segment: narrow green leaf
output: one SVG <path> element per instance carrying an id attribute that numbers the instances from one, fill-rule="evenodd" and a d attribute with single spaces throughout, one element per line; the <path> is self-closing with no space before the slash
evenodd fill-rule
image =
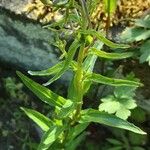
<path id="1" fill-rule="evenodd" d="M 122 150 L 123 148 L 123 146 L 114 146 L 116 147 L 108 148 L 108 150 Z"/>
<path id="2" fill-rule="evenodd" d="M 31 119 L 44 131 L 48 131 L 49 129 L 53 124 L 53 122 L 48 118 L 42 114 L 34 110 L 21 107 L 21 110 L 23 110 L 27 116 Z"/>
<path id="3" fill-rule="evenodd" d="M 146 134 L 146 133 L 136 126 L 135 125 L 117 117 L 116 116 L 101 112 L 97 110 L 91 109 L 86 109 L 88 110 L 83 110 L 82 113 L 81 118 L 79 122 L 81 123 L 90 122 L 94 122 L 110 126 L 123 129 L 131 131 L 135 133 L 142 134 Z"/>
<path id="4" fill-rule="evenodd" d="M 134 81 L 119 79 L 117 79 L 106 77 L 102 75 L 94 73 L 90 74 L 89 74 L 86 79 L 87 80 L 103 84 L 114 86 L 130 86 L 134 87 L 135 85 L 135 87 L 142 86 L 142 84 L 138 82 Z"/>
<path id="5" fill-rule="evenodd" d="M 93 71 L 94 67 L 97 57 L 98 56 L 93 56 L 92 54 L 88 54 L 88 55 L 85 59 L 83 63 L 83 68 L 85 72 L 87 72 L 91 73 Z M 92 48 L 93 49 L 101 49 L 102 48 L 104 44 L 98 40 L 98 42 L 97 40 Z"/>
<path id="6" fill-rule="evenodd" d="M 90 123 L 82 123 L 80 124 L 79 124 L 71 128 L 71 130 L 69 132 L 68 137 L 69 143 L 66 144 L 68 145 L 80 134 L 86 129 L 89 124 Z"/>
<path id="7" fill-rule="evenodd" d="M 117 0 L 103 0 L 104 5 L 105 7 L 105 11 L 106 13 L 110 13 L 110 14 L 115 12 L 117 5 Z"/>
<path id="8" fill-rule="evenodd" d="M 80 45 L 79 41 L 77 38 L 71 45 L 68 51 L 66 60 L 65 61 L 63 68 L 51 79 L 46 83 L 43 85 L 46 86 L 50 84 L 56 80 L 61 77 L 62 73 L 63 75 L 65 71 L 68 70 L 70 65 L 72 61 L 74 56 L 77 49 Z"/>
<path id="9" fill-rule="evenodd" d="M 60 126 L 56 126 L 52 127 L 44 134 L 37 150 L 47 150 L 59 136 L 63 131 L 64 129 L 64 127 Z"/>
<path id="10" fill-rule="evenodd" d="M 58 114 L 57 117 L 62 119 L 63 118 L 68 117 L 66 116 L 70 116 L 68 115 L 73 112 L 75 108 L 75 107 L 74 103 L 70 100 L 67 100 L 65 104 L 63 105 Z"/>
<path id="11" fill-rule="evenodd" d="M 120 141 L 115 139 L 109 138 L 107 138 L 107 141 L 112 144 L 115 145 L 122 145 L 124 144 Z"/>
<path id="12" fill-rule="evenodd" d="M 110 53 L 100 50 L 99 50 L 95 48 L 91 48 L 90 51 L 90 53 L 98 56 L 99 57 L 108 59 L 117 60 L 131 57 L 131 55 L 132 57 L 134 53 L 133 52 L 129 52 L 117 53 Z"/>
<path id="13" fill-rule="evenodd" d="M 64 149 L 67 150 L 76 150 L 80 143 L 84 140 L 87 135 L 86 131 L 85 133 L 84 131 L 83 133 L 73 140 L 70 144 L 71 145 L 69 145 Z"/>
<path id="14" fill-rule="evenodd" d="M 32 75 L 36 76 L 34 75 L 39 76 L 47 76 L 58 73 L 62 68 L 64 64 L 64 61 L 58 63 L 52 67 L 45 70 L 39 71 L 29 71 L 27 72 L 31 75 Z"/>
<path id="15" fill-rule="evenodd" d="M 66 101 L 67 100 L 53 92 L 47 88 L 37 83 L 29 78 L 20 72 L 18 71 L 16 72 L 17 74 L 21 79 L 26 86 L 40 99 L 44 102 L 49 104 L 49 105 L 61 107 Z"/>
<path id="16" fill-rule="evenodd" d="M 97 56 L 96 55 L 88 54 L 88 55 L 85 59 L 83 63 L 83 68 L 85 72 L 85 73 L 89 73 L 93 72 L 94 66 L 97 59 Z M 84 88 L 84 93 L 86 93 L 89 89 L 92 83 L 92 81 L 85 81 L 84 83 L 84 87 L 83 90 Z M 104 44 L 100 41 L 99 40 L 95 42 L 93 46 L 93 48 L 101 49 L 102 48 Z"/>
<path id="17" fill-rule="evenodd" d="M 114 43 L 106 38 L 104 37 L 105 36 L 100 33 L 94 30 L 92 30 L 82 31 L 82 30 L 80 31 L 82 34 L 86 34 L 94 36 L 100 40 L 102 42 L 108 46 L 112 48 L 129 48 L 130 46 L 129 45 L 121 44 Z"/>

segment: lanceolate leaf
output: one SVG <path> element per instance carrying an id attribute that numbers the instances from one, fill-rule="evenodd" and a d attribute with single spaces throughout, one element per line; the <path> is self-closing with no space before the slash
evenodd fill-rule
<path id="1" fill-rule="evenodd" d="M 128 80 L 118 79 L 117 79 L 106 77 L 102 75 L 94 73 L 92 73 L 88 75 L 86 79 L 87 80 L 103 84 L 114 86 L 130 86 L 135 87 L 142 86 L 142 84 L 138 82 Z"/>
<path id="2" fill-rule="evenodd" d="M 87 132 L 84 132 L 81 134 L 70 143 L 70 145 L 69 145 L 64 149 L 67 150 L 76 150 L 79 145 L 85 138 L 87 136 Z"/>
<path id="3" fill-rule="evenodd" d="M 117 0 L 103 0 L 103 1 L 105 8 L 105 12 L 108 13 L 114 13 L 116 9 L 117 5 Z"/>
<path id="4" fill-rule="evenodd" d="M 50 68 L 45 70 L 39 71 L 29 71 L 27 72 L 31 75 L 42 76 L 47 76 L 58 73 L 62 68 L 64 64 L 64 61 L 58 63 L 57 64 Z"/>
<path id="5" fill-rule="evenodd" d="M 114 43 L 111 41 L 105 38 L 104 35 L 103 35 L 100 33 L 94 30 L 90 30 L 84 31 L 81 30 L 80 32 L 83 34 L 86 34 L 94 36 L 100 40 L 102 42 L 108 46 L 112 48 L 129 48 L 129 45 L 122 44 L 118 44 Z"/>
<path id="6" fill-rule="evenodd" d="M 74 141 L 74 137 L 75 138 L 85 130 L 89 124 L 90 123 L 82 123 L 77 125 L 73 127 L 72 127 L 68 135 L 69 143 L 66 144 L 69 145 L 72 141 L 73 139 Z"/>
<path id="7" fill-rule="evenodd" d="M 135 126 L 136 125 L 130 123 L 127 121 L 121 119 L 117 117 L 116 116 L 101 112 L 97 110 L 91 109 L 86 109 L 88 110 L 83 110 L 82 113 L 81 118 L 79 122 L 81 123 L 88 122 L 94 122 L 110 126 L 119 128 L 127 130 L 140 134 L 147 134 L 139 128 Z"/>
<path id="8" fill-rule="evenodd" d="M 37 150 L 47 150 L 52 144 L 59 136 L 63 131 L 64 129 L 64 127 L 60 126 L 55 126 L 53 127 L 52 127 L 44 134 Z"/>
<path id="9" fill-rule="evenodd" d="M 56 74 L 63 68 L 65 62 L 63 61 L 60 62 L 52 67 L 45 70 L 37 71 L 28 71 L 29 74 L 35 76 L 47 76 L 51 75 Z M 74 61 L 72 61 L 69 67 L 73 69 L 74 71 L 76 68 L 76 62 Z"/>
<path id="10" fill-rule="evenodd" d="M 36 111 L 31 109 L 23 108 L 21 106 L 21 109 L 25 112 L 27 116 L 31 119 L 44 131 L 48 131 L 48 130 L 53 124 L 53 122 L 48 118 L 42 114 Z"/>
<path id="11" fill-rule="evenodd" d="M 46 83 L 43 85 L 46 86 L 50 84 L 56 80 L 61 77 L 62 73 L 63 75 L 64 73 L 68 68 L 69 70 L 69 67 L 72 61 L 74 56 L 77 49 L 80 45 L 80 44 L 78 39 L 76 39 L 71 45 L 68 51 L 66 60 L 65 61 L 63 68 L 51 79 Z"/>
<path id="12" fill-rule="evenodd" d="M 94 55 L 90 54 L 85 58 L 85 60 L 83 64 L 83 68 L 85 72 L 87 72 L 91 73 L 93 70 L 95 63 L 97 59 L 97 56 L 92 56 Z M 92 48 L 93 49 L 101 49 L 102 48 L 104 44 L 98 40 L 98 42 L 97 40 Z"/>
<path id="13" fill-rule="evenodd" d="M 68 117 L 66 116 L 70 116 L 68 115 L 73 112 L 75 108 L 75 107 L 74 103 L 70 100 L 67 100 L 65 104 L 63 105 L 58 114 L 57 117 L 62 119 L 63 118 Z"/>
<path id="14" fill-rule="evenodd" d="M 49 104 L 49 105 L 61 107 L 66 101 L 67 100 L 53 92 L 47 88 L 37 83 L 29 78 L 20 72 L 18 71 L 16 72 L 17 74 L 21 79 L 26 86 L 39 98 L 44 102 Z"/>
<path id="15" fill-rule="evenodd" d="M 129 52 L 117 53 L 110 53 L 100 50 L 95 49 L 97 48 L 91 48 L 90 51 L 90 53 L 98 56 L 99 57 L 108 59 L 117 60 L 127 58 L 133 56 L 133 52 Z"/>
<path id="16" fill-rule="evenodd" d="M 97 56 L 96 55 L 88 54 L 88 55 L 83 63 L 83 68 L 86 73 L 90 73 L 93 72 L 94 66 L 97 59 Z M 92 83 L 92 81 L 86 81 L 88 82 L 84 82 L 84 93 L 86 93 L 89 89 Z M 98 42 L 97 40 L 93 46 L 93 48 L 101 49 L 102 48 L 104 44 L 100 41 L 98 39 Z"/>

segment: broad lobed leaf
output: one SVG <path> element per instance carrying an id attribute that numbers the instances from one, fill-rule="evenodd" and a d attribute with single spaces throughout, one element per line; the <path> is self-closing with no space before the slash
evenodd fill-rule
<path id="1" fill-rule="evenodd" d="M 133 109 L 137 106 L 135 100 L 131 98 L 129 99 L 123 99 L 112 96 L 114 95 L 109 95 L 111 96 L 108 96 L 104 98 L 100 99 L 102 100 L 102 102 L 99 106 L 99 111 L 104 111 L 110 114 L 114 114 L 114 112 L 116 116 L 122 119 L 126 120 L 131 114 L 130 109 Z"/>

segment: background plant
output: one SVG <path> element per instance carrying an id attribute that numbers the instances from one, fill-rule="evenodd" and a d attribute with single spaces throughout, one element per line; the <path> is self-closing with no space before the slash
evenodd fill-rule
<path id="1" fill-rule="evenodd" d="M 41 1 L 47 5 L 53 5 L 56 9 L 63 8 L 65 11 L 65 15 L 60 21 L 45 27 L 49 28 L 59 34 L 61 32 L 61 36 L 57 35 L 57 40 L 55 45 L 59 48 L 62 53 L 60 61 L 54 66 L 46 70 L 40 71 L 29 71 L 29 74 L 34 75 L 43 76 L 47 76 L 54 75 L 47 83 L 44 83 L 44 86 L 37 83 L 21 73 L 17 71 L 18 75 L 26 86 L 41 100 L 54 108 L 53 113 L 50 118 L 34 110 L 25 108 L 21 108 L 32 120 L 40 126 L 44 133 L 44 134 L 38 147 L 38 150 L 55 149 L 66 149 L 71 150 L 75 149 L 81 141 L 86 135 L 85 130 L 89 124 L 89 123 L 94 122 L 110 126 L 128 130 L 140 134 L 147 134 L 139 128 L 132 124 L 127 121 L 110 114 L 92 108 L 82 109 L 84 95 L 87 93 L 90 87 L 94 83 L 98 83 L 116 87 L 129 87 L 134 88 L 143 85 L 137 81 L 126 79 L 116 79 L 112 77 L 107 77 L 93 72 L 94 65 L 97 58 L 103 59 L 114 60 L 126 58 L 130 57 L 134 54 L 132 52 L 114 53 L 101 50 L 104 44 L 109 47 L 114 48 L 128 48 L 128 45 L 114 43 L 105 38 L 104 34 L 98 30 L 93 29 L 90 21 L 90 17 L 89 13 L 91 8 L 88 7 L 87 3 L 83 0 L 77 2 L 73 0 L 66 1 L 60 2 L 56 2 L 49 3 L 49 1 Z M 45 87 L 51 84 L 62 76 L 67 70 L 71 70 L 73 77 L 69 85 L 67 97 L 63 97 L 55 93 L 49 89 Z M 62 36 L 65 39 L 68 35 L 71 37 L 71 41 L 69 45 L 66 45 L 67 42 L 61 40 Z M 127 109 L 135 108 L 135 104 L 131 108 L 127 107 Z"/>
<path id="2" fill-rule="evenodd" d="M 150 64 L 150 39 L 149 41 L 150 35 L 150 15 L 146 15 L 139 19 L 134 20 L 134 25 L 133 27 L 129 27 L 125 29 L 125 30 L 121 35 L 121 41 L 132 44 L 132 43 L 136 43 L 136 47 L 133 48 L 133 49 L 136 53 L 138 49 L 138 51 L 139 59 L 141 63 L 148 62 L 149 66 Z"/>

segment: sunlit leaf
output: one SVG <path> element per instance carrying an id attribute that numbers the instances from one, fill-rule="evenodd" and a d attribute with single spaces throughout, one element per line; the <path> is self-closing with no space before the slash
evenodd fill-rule
<path id="1" fill-rule="evenodd" d="M 92 54 L 88 54 L 88 55 L 85 59 L 83 63 L 83 68 L 85 72 L 87 72 L 91 73 L 93 71 L 94 67 L 97 57 L 98 56 L 93 56 Z M 98 41 L 96 41 L 92 48 L 93 49 L 101 49 L 102 48 L 104 44 L 102 42 Z"/>
<path id="2" fill-rule="evenodd" d="M 100 50 L 99 50 L 95 48 L 91 48 L 90 51 L 90 53 L 98 56 L 99 57 L 111 60 L 117 60 L 131 57 L 131 55 L 132 57 L 134 53 L 133 52 L 129 52 L 117 53 L 110 53 Z"/>
<path id="3" fill-rule="evenodd" d="M 59 136 L 63 131 L 64 129 L 64 127 L 58 126 L 54 126 L 56 127 L 52 127 L 44 134 L 40 143 L 37 150 L 47 150 L 52 144 Z"/>
<path id="4" fill-rule="evenodd" d="M 98 83 L 109 85 L 114 86 L 136 86 L 134 87 L 142 86 L 142 84 L 138 82 L 127 80 L 121 79 L 117 79 L 106 77 L 102 75 L 94 73 L 90 74 L 89 74 L 86 79 L 87 80 L 92 81 Z"/>
<path id="5" fill-rule="evenodd" d="M 53 124 L 53 122 L 48 118 L 42 114 L 34 110 L 21 107 L 21 108 L 29 118 L 33 120 L 43 131 L 47 131 Z"/>
<path id="6" fill-rule="evenodd" d="M 49 105 L 61 107 L 66 101 L 67 100 L 53 92 L 47 88 L 37 83 L 29 78 L 20 72 L 18 71 L 16 72 L 17 74 L 26 86 L 39 98 L 44 102 L 49 104 Z"/>
<path id="7" fill-rule="evenodd" d="M 135 126 L 135 125 L 117 117 L 116 116 L 101 112 L 97 110 L 91 109 L 86 109 L 88 110 L 83 110 L 82 113 L 81 118 L 79 122 L 81 123 L 90 122 L 94 122 L 110 126 L 123 129 L 127 130 L 140 134 L 147 134 L 139 128 Z"/>
<path id="8" fill-rule="evenodd" d="M 94 66 L 97 59 L 97 56 L 92 54 L 88 54 L 88 55 L 85 59 L 83 63 L 83 68 L 85 72 L 85 73 L 89 73 L 93 72 Z M 84 86 L 83 90 L 84 88 L 84 93 L 86 93 L 89 89 L 92 83 L 92 81 L 84 81 Z M 104 44 L 98 40 L 98 41 L 95 42 L 93 46 L 93 48 L 101 49 L 102 48 Z"/>
<path id="9" fill-rule="evenodd" d="M 58 63 L 52 67 L 45 70 L 39 71 L 29 71 L 27 72 L 31 75 L 40 76 L 47 76 L 58 73 L 62 68 L 64 64 L 64 61 Z"/>
<path id="10" fill-rule="evenodd" d="M 66 116 L 70 116 L 68 115 L 73 112 L 75 108 L 75 107 L 74 103 L 70 100 L 67 100 L 65 104 L 63 105 L 58 114 L 57 117 L 62 119 L 63 118 L 68 117 Z"/>
<path id="11" fill-rule="evenodd" d="M 126 120 L 131 114 L 130 109 L 134 109 L 137 106 L 135 100 L 130 98 L 130 99 L 125 98 L 123 99 L 115 97 L 112 95 L 106 97 L 101 99 L 102 103 L 99 106 L 99 111 L 104 111 L 109 113 L 110 114 L 114 114 L 114 112 L 116 116 L 122 119 Z"/>

